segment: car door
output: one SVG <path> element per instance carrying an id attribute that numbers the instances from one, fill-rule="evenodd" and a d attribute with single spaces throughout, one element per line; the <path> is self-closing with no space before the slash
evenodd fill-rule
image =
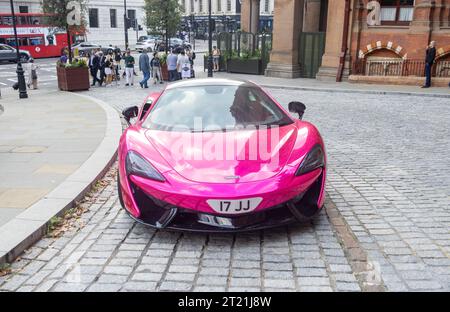
<path id="1" fill-rule="evenodd" d="M 0 45 L 0 61 L 5 61 L 9 60 L 9 52 L 7 48 L 8 47 L 4 45 Z"/>
<path id="2" fill-rule="evenodd" d="M 1 54 L 0 59 L 4 61 L 8 61 L 15 60 L 16 58 L 16 52 L 13 48 L 6 45 L 2 45 L 0 48 Z"/>
<path id="3" fill-rule="evenodd" d="M 6 60 L 6 55 L 7 51 L 5 50 L 3 45 L 0 45 L 0 61 L 2 61 Z"/>

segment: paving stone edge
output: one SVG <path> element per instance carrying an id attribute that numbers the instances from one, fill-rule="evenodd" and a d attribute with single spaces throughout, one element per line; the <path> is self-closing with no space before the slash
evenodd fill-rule
<path id="1" fill-rule="evenodd" d="M 362 247 L 348 224 L 333 202 L 327 197 L 325 204 L 325 211 L 336 233 L 338 240 L 343 247 L 344 252 L 359 284 L 363 292 L 385 292 L 386 288 L 380 275 L 375 271 L 371 261 L 366 251 Z"/>
<path id="2" fill-rule="evenodd" d="M 93 102 L 101 107 L 104 111 L 106 115 L 106 125 L 105 136 L 91 156 L 72 174 L 52 191 L 26 210 L 4 225 L 0 229 L 0 264 L 9 263 L 19 256 L 22 252 L 31 246 L 46 234 L 48 222 L 54 217 L 62 215 L 67 210 L 73 207 L 76 201 L 80 200 L 107 171 L 116 159 L 117 153 L 118 141 L 122 132 L 122 126 L 121 119 L 117 111 L 109 105 L 104 102 L 89 96 L 75 93 L 71 93 L 71 95 L 83 97 Z"/>

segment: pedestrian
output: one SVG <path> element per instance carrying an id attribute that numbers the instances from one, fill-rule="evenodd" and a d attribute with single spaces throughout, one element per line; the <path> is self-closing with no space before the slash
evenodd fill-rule
<path id="1" fill-rule="evenodd" d="M 113 52 L 111 51 L 109 51 L 105 58 L 105 73 L 106 79 L 105 86 L 109 86 L 112 82 L 113 74 L 113 63 L 114 61 L 113 56 Z"/>
<path id="2" fill-rule="evenodd" d="M 153 77 L 154 84 L 155 84 L 159 81 L 160 84 L 163 84 L 163 81 L 161 69 L 161 62 L 157 52 L 154 52 L 153 57 L 150 64 L 151 64 L 151 66 Z"/>
<path id="3" fill-rule="evenodd" d="M 92 78 L 92 86 L 96 86 L 95 85 L 98 80 L 97 75 L 98 75 L 99 65 L 99 58 L 97 54 L 96 53 L 96 49 L 92 50 L 89 56 L 89 64 L 88 64 Z"/>
<path id="4" fill-rule="evenodd" d="M 35 64 L 33 59 L 30 59 L 28 65 L 28 76 L 27 85 L 30 89 L 32 84 L 34 90 L 37 89 L 38 89 L 38 80 L 37 71 L 39 67 Z"/>
<path id="5" fill-rule="evenodd" d="M 426 80 L 425 85 L 421 87 L 423 88 L 427 88 L 431 87 L 432 66 L 433 66 L 435 60 L 436 54 L 436 47 L 435 49 L 436 42 L 432 40 L 426 50 L 425 67 L 425 72 Z"/>
<path id="6" fill-rule="evenodd" d="M 143 50 L 139 58 L 139 69 L 142 73 L 143 74 L 143 78 L 139 83 L 142 89 L 143 88 L 148 88 L 148 84 L 147 83 L 150 78 L 150 60 L 146 50 Z"/>
<path id="7" fill-rule="evenodd" d="M 125 86 L 129 86 L 131 84 L 132 87 L 134 84 L 134 68 L 135 60 L 133 56 L 131 56 L 131 53 L 129 49 L 127 49 L 125 59 L 124 57 L 125 64 L 125 68 L 126 82 Z"/>
<path id="8" fill-rule="evenodd" d="M 178 56 L 173 52 L 175 51 L 171 50 L 167 58 L 167 65 L 169 76 L 169 81 L 174 81 L 178 80 L 177 64 Z"/>
<path id="9" fill-rule="evenodd" d="M 195 78 L 194 61 L 196 57 L 196 56 L 195 52 L 191 49 L 188 48 L 186 53 L 189 58 L 191 66 L 191 78 Z"/>
<path id="10" fill-rule="evenodd" d="M 181 79 L 186 79 L 191 78 L 191 64 L 188 56 L 187 56 L 185 51 L 183 50 L 178 58 L 177 63 L 177 68 L 179 73 L 181 77 Z"/>
<path id="11" fill-rule="evenodd" d="M 68 51 L 67 49 L 63 49 L 62 54 L 63 55 L 61 55 L 59 60 L 61 64 L 66 64 L 68 60 Z"/>
<path id="12" fill-rule="evenodd" d="M 99 86 L 101 87 L 106 77 L 105 69 L 106 65 L 106 56 L 104 56 L 103 51 L 102 52 L 101 50 L 97 52 L 99 59 Z"/>
<path id="13" fill-rule="evenodd" d="M 213 71 L 218 72 L 220 69 L 220 59 L 221 53 L 220 49 L 219 49 L 215 46 L 214 45 L 212 53 L 213 59 Z"/>
<path id="14" fill-rule="evenodd" d="M 120 69 L 120 65 L 122 57 L 121 56 L 120 49 L 116 47 L 116 48 L 114 51 L 114 59 L 115 77 L 116 81 L 120 81 L 120 72 L 119 74 Z"/>

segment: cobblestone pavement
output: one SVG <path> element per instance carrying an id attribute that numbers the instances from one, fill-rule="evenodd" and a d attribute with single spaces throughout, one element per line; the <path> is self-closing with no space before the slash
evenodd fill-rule
<path id="1" fill-rule="evenodd" d="M 419 97 L 311 92 L 275 89 L 269 91 L 285 105 L 292 100 L 300 100 L 308 106 L 305 118 L 317 125 L 326 142 L 329 161 L 328 196 L 344 218 L 350 235 L 355 235 L 368 258 L 373 280 L 379 280 L 385 290 L 392 291 L 413 290 L 450 290 L 450 179 L 448 175 L 450 161 L 446 154 L 450 149 L 449 129 L 450 109 L 447 99 L 424 99 Z M 270 290 L 283 291 L 357 291 L 365 288 L 361 277 L 350 264 L 351 259 L 325 213 L 321 213 L 314 224 L 306 224 L 254 233 L 233 235 L 211 235 L 187 234 L 151 230 L 131 221 L 120 208 L 114 182 L 91 198 L 94 202 L 80 220 L 86 224 L 80 231 L 72 230 L 57 239 L 44 238 L 12 265 L 15 274 L 0 278 L 0 290 L 9 291 L 70 291 L 135 291 L 139 290 L 248 291 Z M 99 98 L 120 109 L 131 104 L 138 104 L 149 90 L 134 87 L 133 92 L 125 92 L 125 87 L 92 89 L 88 94 Z"/>

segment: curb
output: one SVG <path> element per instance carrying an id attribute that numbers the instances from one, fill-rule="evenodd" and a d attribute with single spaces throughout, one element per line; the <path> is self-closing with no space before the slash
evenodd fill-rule
<path id="1" fill-rule="evenodd" d="M 72 93 L 73 95 L 86 98 L 94 102 L 98 105 L 105 111 L 107 124 L 106 125 L 105 136 L 97 148 L 89 158 L 72 174 L 58 186 L 40 200 L 0 228 L 0 264 L 11 262 L 19 256 L 24 251 L 45 235 L 49 221 L 54 217 L 62 215 L 65 211 L 73 207 L 76 201 L 82 199 L 95 183 L 99 179 L 103 176 L 115 160 L 116 160 L 118 141 L 122 132 L 122 127 L 121 120 L 116 110 L 104 102 L 86 95 Z"/>
<path id="2" fill-rule="evenodd" d="M 372 94 L 375 95 L 392 95 L 415 96 L 425 97 L 440 98 L 450 98 L 450 94 L 438 93 L 427 93 L 415 92 L 401 91 L 371 90 L 349 89 L 338 89 L 315 87 L 288 86 L 275 85 L 262 83 L 259 85 L 266 88 L 280 89 L 293 90 L 314 91 L 319 92 L 342 93 Z"/>

